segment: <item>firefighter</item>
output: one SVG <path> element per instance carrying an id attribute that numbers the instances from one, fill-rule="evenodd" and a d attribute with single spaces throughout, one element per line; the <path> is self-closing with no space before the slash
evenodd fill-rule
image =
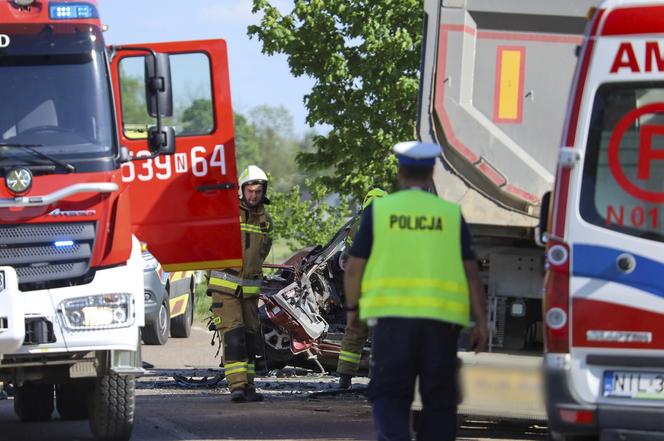
<path id="1" fill-rule="evenodd" d="M 456 435 L 457 377 L 457 340 L 460 328 L 468 325 L 471 313 L 476 322 L 469 337 L 474 350 L 485 350 L 488 340 L 484 292 L 471 246 L 469 233 L 457 204 L 448 202 L 427 191 L 432 180 L 435 158 L 441 153 L 438 145 L 419 142 L 398 143 L 394 148 L 399 164 L 398 176 L 401 190 L 373 202 L 364 213 L 348 259 L 344 281 L 347 305 L 347 327 L 358 330 L 363 320 L 373 327 L 371 377 L 368 394 L 373 407 L 374 421 L 379 441 L 410 440 L 410 411 L 416 377 L 418 377 L 423 407 L 419 420 L 418 440 L 453 441 Z"/>
<path id="2" fill-rule="evenodd" d="M 215 317 L 215 324 L 222 337 L 223 347 L 223 363 L 233 402 L 262 401 L 264 397 L 257 392 L 254 384 L 255 368 L 255 360 L 260 342 L 259 338 L 258 295 L 262 280 L 262 266 L 271 248 L 272 221 L 264 206 L 270 203 L 267 197 L 268 180 L 265 172 L 255 165 L 251 165 L 239 176 L 240 198 L 240 222 L 243 252 L 243 265 L 240 270 L 232 269 L 214 270 L 210 272 L 208 290 L 213 297 L 212 312 Z"/>
<path id="3" fill-rule="evenodd" d="M 368 337 L 368 328 L 363 325 L 359 333 L 350 328 L 346 327 L 342 341 L 338 361 L 337 372 L 339 375 L 339 386 L 342 390 L 350 388 L 353 376 L 357 373 L 360 363 L 364 346 Z M 362 204 L 362 212 L 366 209 L 375 198 L 383 197 L 389 193 L 379 188 L 374 188 L 367 193 Z M 359 220 L 351 228 L 348 237 L 352 239 L 358 231 L 359 225 Z M 350 249 L 351 243 L 346 243 L 346 250 Z M 342 261 L 347 261 L 347 251 Z"/>

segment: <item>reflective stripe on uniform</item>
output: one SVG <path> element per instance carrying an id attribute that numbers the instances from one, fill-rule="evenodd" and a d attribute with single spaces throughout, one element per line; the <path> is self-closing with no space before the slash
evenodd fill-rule
<path id="1" fill-rule="evenodd" d="M 450 299 L 446 299 L 439 296 L 428 296 L 396 297 L 376 295 L 372 297 L 359 300 L 362 307 L 369 307 L 373 308 L 390 307 L 411 308 L 426 308 L 438 311 L 450 311 L 451 313 L 468 314 L 468 304 Z M 408 317 L 405 313 L 403 317 Z"/>
<path id="2" fill-rule="evenodd" d="M 243 280 L 242 278 L 234 274 L 229 273 L 224 271 L 211 271 L 210 275 L 212 279 L 213 278 L 218 278 L 237 283 L 237 284 L 241 284 Z"/>
<path id="3" fill-rule="evenodd" d="M 233 363 L 229 363 L 224 365 L 224 371 L 225 375 L 230 375 L 240 373 L 246 373 L 248 370 L 248 363 L 246 362 L 235 362 Z"/>
<path id="4" fill-rule="evenodd" d="M 260 287 L 256 286 L 243 286 L 242 289 L 243 294 L 248 295 L 256 295 L 259 293 L 260 289 Z"/>
<path id="5" fill-rule="evenodd" d="M 222 287 L 227 288 L 231 290 L 236 290 L 239 285 L 240 284 L 236 283 L 226 280 L 220 278 L 212 277 L 211 277 L 209 281 L 209 285 L 211 286 L 213 285 Z"/>
<path id="6" fill-rule="evenodd" d="M 463 294 L 467 294 L 467 285 L 454 282 L 431 279 L 401 278 L 378 278 L 364 282 L 363 289 L 370 290 L 388 288 L 435 288 L 447 292 Z"/>
<path id="7" fill-rule="evenodd" d="M 261 234 L 269 236 L 270 232 L 266 230 L 265 232 L 261 227 L 251 224 L 244 223 L 240 223 L 241 228 L 241 232 L 242 231 L 250 233 Z"/>
<path id="8" fill-rule="evenodd" d="M 354 364 L 358 364 L 359 365 L 361 358 L 361 354 L 354 353 L 341 350 L 338 358 L 343 361 Z"/>
<path id="9" fill-rule="evenodd" d="M 255 368 L 255 364 L 253 363 L 249 363 L 247 367 L 247 372 L 252 375 L 256 373 Z"/>

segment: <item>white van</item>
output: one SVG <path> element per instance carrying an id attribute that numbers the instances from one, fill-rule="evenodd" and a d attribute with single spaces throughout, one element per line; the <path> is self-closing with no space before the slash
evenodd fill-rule
<path id="1" fill-rule="evenodd" d="M 664 1 L 608 0 L 600 5 L 587 29 L 571 94 L 548 222 L 547 267 L 544 298 L 546 407 L 553 439 L 650 440 L 664 438 Z"/>

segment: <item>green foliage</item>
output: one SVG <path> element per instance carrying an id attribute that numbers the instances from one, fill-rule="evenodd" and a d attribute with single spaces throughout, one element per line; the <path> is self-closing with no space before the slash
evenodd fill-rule
<path id="1" fill-rule="evenodd" d="M 349 204 L 347 198 L 338 201 L 331 191 L 319 182 L 315 182 L 299 170 L 295 159 L 297 154 L 303 152 L 311 152 L 315 132 L 307 133 L 300 140 L 294 135 L 292 118 L 287 109 L 282 107 L 260 106 L 251 110 L 248 117 L 235 113 L 236 151 L 238 169 L 243 170 L 248 164 L 256 164 L 265 170 L 270 176 L 270 185 L 268 194 L 272 202 L 268 209 L 275 223 L 274 227 L 275 241 L 282 257 L 284 243 L 290 251 L 306 246 L 325 244 L 346 220 L 350 214 Z"/>
<path id="2" fill-rule="evenodd" d="M 370 187 L 380 187 L 390 191 L 394 188 L 396 163 L 389 150 L 395 142 L 413 139 L 417 108 L 418 76 L 422 26 L 422 0 L 294 0 L 294 9 L 285 15 L 268 0 L 253 0 L 253 12 L 263 14 L 260 24 L 248 27 L 248 35 L 258 37 L 263 45 L 263 52 L 270 55 L 280 53 L 287 55 L 291 71 L 295 76 L 308 75 L 316 81 L 313 89 L 305 98 L 309 125 L 324 124 L 333 127 L 328 134 L 316 136 L 314 140 L 315 151 L 298 153 L 298 162 L 307 171 L 314 173 L 334 171 L 319 178 L 320 182 L 336 193 L 352 195 L 359 201 Z"/>
<path id="3" fill-rule="evenodd" d="M 303 181 L 295 159 L 299 149 L 299 144 L 293 133 L 293 118 L 287 109 L 282 106 L 275 107 L 264 105 L 252 109 L 249 113 L 249 118 L 255 129 L 256 140 L 261 156 L 261 161 L 258 165 L 274 177 L 271 189 L 278 191 L 285 191 Z"/>
<path id="4" fill-rule="evenodd" d="M 207 295 L 207 288 L 208 284 L 207 281 L 202 281 L 195 286 L 195 298 L 194 325 L 205 327 L 207 322 L 207 318 L 211 315 L 210 308 L 212 301 L 212 297 Z"/>
<path id="5" fill-rule="evenodd" d="M 130 75 L 121 68 L 120 76 L 122 80 L 121 83 L 122 111 L 123 119 L 125 124 L 140 125 L 154 125 L 154 119 L 149 116 L 146 109 L 145 87 L 142 78 Z"/>
<path id="6" fill-rule="evenodd" d="M 235 112 L 234 117 L 236 156 L 237 167 L 240 172 L 246 168 L 249 164 L 261 164 L 263 156 L 258 143 L 256 128 L 253 124 L 249 122 L 245 116 Z"/>
<path id="7" fill-rule="evenodd" d="M 274 224 L 274 228 L 278 238 L 285 240 L 291 250 L 306 246 L 325 245 L 336 232 L 348 219 L 352 213 L 347 199 L 343 198 L 334 204 L 329 201 L 331 197 L 327 188 L 319 182 L 307 179 L 305 183 L 308 190 L 308 194 L 306 199 L 302 197 L 302 193 L 298 184 L 287 192 L 272 194 L 272 204 L 269 208 Z"/>
<path id="8" fill-rule="evenodd" d="M 197 135 L 210 133 L 214 127 L 212 101 L 209 99 L 198 98 L 193 100 L 190 106 L 183 111 L 180 117 L 182 128 L 178 135 Z"/>

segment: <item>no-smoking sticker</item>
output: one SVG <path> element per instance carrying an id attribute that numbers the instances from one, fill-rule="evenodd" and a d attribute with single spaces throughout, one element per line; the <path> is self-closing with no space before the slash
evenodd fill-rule
<path id="1" fill-rule="evenodd" d="M 651 177 L 651 168 L 654 161 L 664 161 L 664 149 L 656 149 L 653 144 L 654 138 L 658 136 L 664 137 L 664 125 L 640 125 L 639 132 L 638 159 L 635 180 L 630 179 L 625 172 L 620 157 L 620 147 L 627 130 L 634 125 L 638 119 L 646 115 L 664 115 L 664 103 L 654 103 L 630 111 L 618 122 L 610 138 L 608 155 L 610 169 L 615 179 L 622 189 L 634 197 L 652 203 L 664 203 L 664 191 L 654 191 L 642 187 L 643 183 L 648 182 Z"/>

